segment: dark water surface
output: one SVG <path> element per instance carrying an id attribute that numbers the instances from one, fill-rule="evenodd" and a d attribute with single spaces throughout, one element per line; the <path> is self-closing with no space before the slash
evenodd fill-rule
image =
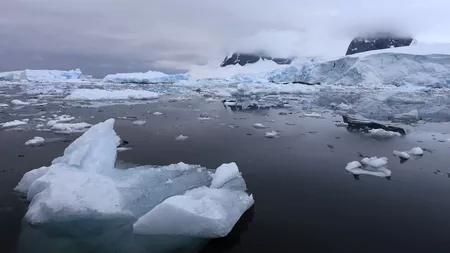
<path id="1" fill-rule="evenodd" d="M 378 140 L 334 126 L 334 121 L 342 118 L 330 115 L 323 119 L 306 118 L 300 117 L 304 112 L 295 109 L 265 110 L 246 112 L 230 112 L 219 103 L 186 101 L 173 103 L 163 102 L 145 105 L 103 107 L 99 109 L 87 108 L 66 108 L 61 113 L 84 117 L 88 123 L 96 123 L 111 117 L 132 117 L 147 121 L 146 126 L 133 126 L 131 120 L 117 120 L 115 129 L 122 139 L 128 141 L 132 150 L 118 154 L 118 160 L 126 163 L 164 165 L 181 162 L 200 165 L 213 169 L 225 162 L 237 163 L 255 200 L 255 206 L 246 213 L 228 237 L 200 243 L 192 251 L 212 252 L 449 252 L 450 212 L 450 142 L 441 142 L 450 138 L 450 124 L 431 124 L 408 128 L 410 133 L 405 137 L 383 140 Z M 145 238 L 131 237 L 127 227 L 111 223 L 108 231 L 93 231 L 87 236 L 67 234 L 62 231 L 46 232 L 44 228 L 33 228 L 21 220 L 28 205 L 12 191 L 24 173 L 32 169 L 48 165 L 79 135 L 59 135 L 49 132 L 23 131 L 0 131 L 0 244 L 0 252 L 145 252 L 145 248 L 134 248 L 128 244 L 132 240 L 145 242 Z M 391 180 L 363 175 L 357 179 L 343 170 L 348 162 L 361 159 L 360 155 L 389 157 L 389 169 L 393 171 Z M 429 150 L 421 159 L 401 163 L 392 154 L 392 150 L 408 150 L 418 145 Z M 35 136 L 58 138 L 42 147 L 25 147 L 24 142 Z M 264 133 L 270 130 L 280 130 L 280 137 L 272 139 L 264 138 Z M 197 119 L 204 110 L 213 119 L 201 121 Z M 253 123 L 262 123 L 270 128 L 264 130 L 252 128 Z M 187 141 L 174 141 L 180 133 L 189 137 Z M 152 116 L 148 111 L 165 113 L 160 116 Z M 17 118 L 4 116 L 2 122 Z M 284 111 L 288 115 L 278 115 Z"/>

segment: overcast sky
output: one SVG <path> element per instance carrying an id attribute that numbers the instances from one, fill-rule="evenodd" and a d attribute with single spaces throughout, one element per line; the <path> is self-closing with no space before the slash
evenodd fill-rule
<path id="1" fill-rule="evenodd" d="M 0 0 L 0 71 L 30 68 L 49 69 L 66 69 L 79 67 L 86 73 L 101 76 L 108 73 L 155 70 L 170 72 L 183 72 L 196 65 L 217 64 L 229 53 L 235 50 L 242 51 L 265 50 L 277 56 L 304 55 L 343 55 L 351 39 L 358 34 L 375 31 L 391 31 L 414 36 L 420 41 L 433 42 L 450 42 L 450 0 L 313 0 L 159 0 Z"/>

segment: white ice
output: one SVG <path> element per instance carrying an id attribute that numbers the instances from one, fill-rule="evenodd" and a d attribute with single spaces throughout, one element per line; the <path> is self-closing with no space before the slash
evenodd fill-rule
<path id="1" fill-rule="evenodd" d="M 65 133 L 76 133 L 85 132 L 87 129 L 88 128 L 92 126 L 93 125 L 83 122 L 79 123 L 57 123 L 52 126 L 51 129 L 53 131 Z"/>
<path id="2" fill-rule="evenodd" d="M 1 102 L 0 107 L 9 107 L 9 105 L 7 104 L 2 103 Z"/>
<path id="3" fill-rule="evenodd" d="M 33 146 L 40 146 L 44 144 L 45 140 L 44 138 L 36 136 L 32 139 L 31 139 L 26 142 L 25 141 L 25 145 L 30 146 L 28 145 Z"/>
<path id="4" fill-rule="evenodd" d="M 175 140 L 180 141 L 184 141 L 188 139 L 188 136 L 180 135 L 176 137 Z"/>
<path id="5" fill-rule="evenodd" d="M 113 129 L 114 120 L 110 119 L 92 127 L 65 150 L 64 155 L 53 160 L 52 165 L 27 172 L 14 190 L 27 196 L 30 204 L 24 219 L 33 224 L 37 224 L 83 220 L 104 220 L 125 218 L 131 221 L 138 220 L 134 225 L 135 232 L 146 234 L 179 234 L 209 238 L 224 236 L 229 232 L 240 217 L 253 203 L 253 197 L 246 194 L 245 182 L 241 176 L 232 178 L 219 189 L 207 188 L 213 180 L 209 171 L 199 166 L 180 163 L 167 166 L 143 166 L 125 169 L 114 169 L 118 137 Z"/>
<path id="6" fill-rule="evenodd" d="M 323 115 L 316 113 L 304 113 L 303 116 L 306 117 L 319 118 L 323 118 Z"/>
<path id="7" fill-rule="evenodd" d="M 398 151 L 394 150 L 393 153 L 393 155 L 399 157 L 403 159 L 410 159 L 410 156 L 408 152 Z"/>
<path id="8" fill-rule="evenodd" d="M 420 156 L 424 154 L 424 152 L 422 148 L 418 147 L 416 147 L 412 148 L 409 152 L 409 154 L 417 156 Z"/>
<path id="9" fill-rule="evenodd" d="M 391 131 L 387 131 L 383 129 L 370 129 L 369 132 L 369 136 L 373 137 L 374 138 L 387 138 L 398 137 L 402 135 L 400 133 Z"/>
<path id="10" fill-rule="evenodd" d="M 348 125 L 348 123 L 342 122 L 337 122 L 334 124 L 338 127 L 347 127 Z"/>
<path id="11" fill-rule="evenodd" d="M 50 127 L 58 123 L 66 123 L 71 121 L 75 119 L 76 118 L 69 115 L 60 115 L 62 116 L 57 116 L 53 117 L 54 119 L 47 122 L 47 126 L 51 126 Z"/>
<path id="12" fill-rule="evenodd" d="M 260 123 L 256 123 L 252 126 L 257 129 L 265 129 L 266 127 L 266 126 Z"/>
<path id="13" fill-rule="evenodd" d="M 174 83 L 180 81 L 187 80 L 189 75 L 183 74 L 176 74 L 170 75 L 160 72 L 154 71 L 150 71 L 145 73 L 125 73 L 111 74 L 106 76 L 103 80 L 104 82 L 121 83 L 133 83 L 142 84 L 163 83 Z"/>
<path id="14" fill-rule="evenodd" d="M 0 124 L 3 128 L 12 127 L 23 125 L 29 124 L 28 123 L 28 122 L 24 120 L 20 121 L 22 120 L 13 120 L 13 121 L 2 123 L 0 123 Z"/>
<path id="15" fill-rule="evenodd" d="M 160 112 L 155 112 L 153 113 L 152 114 L 152 115 L 157 116 L 164 115 L 164 113 Z"/>
<path id="16" fill-rule="evenodd" d="M 31 82 L 40 82 L 44 83 L 49 82 L 60 82 L 78 79 L 81 75 L 82 74 L 80 70 L 79 69 L 67 71 L 55 70 L 30 70 L 28 69 L 23 71 L 23 74 L 21 74 L 25 77 L 20 79 L 25 79 Z"/>
<path id="17" fill-rule="evenodd" d="M 155 99 L 159 98 L 159 93 L 143 90 L 134 90 L 130 89 L 120 90 L 113 90 L 91 89 L 76 89 L 69 95 L 65 97 L 65 100 L 131 100 L 144 100 Z"/>
<path id="18" fill-rule="evenodd" d="M 223 164 L 217 168 L 213 176 L 213 177 L 210 188 L 221 188 L 226 182 L 230 181 L 235 178 L 240 176 L 241 175 L 238 168 L 237 164 L 233 162 L 228 164 Z"/>
<path id="19" fill-rule="evenodd" d="M 361 160 L 361 164 L 375 168 L 378 168 L 386 166 L 388 162 L 388 159 L 385 157 L 377 158 L 379 157 L 369 157 L 371 158 L 366 157 Z"/>
<path id="20" fill-rule="evenodd" d="M 146 124 L 146 121 L 142 120 L 135 120 L 137 121 L 133 121 L 133 125 L 135 125 L 142 126 Z"/>
<path id="21" fill-rule="evenodd" d="M 16 100 L 12 100 L 11 103 L 11 104 L 16 105 L 30 105 L 30 103 L 21 101 L 22 100 L 14 99 Z"/>
<path id="22" fill-rule="evenodd" d="M 274 138 L 278 136 L 278 132 L 274 131 L 268 131 L 270 132 L 266 132 L 265 135 L 266 138 Z"/>
<path id="23" fill-rule="evenodd" d="M 133 148 L 127 147 L 118 147 L 117 150 L 117 152 L 123 152 L 131 150 Z"/>

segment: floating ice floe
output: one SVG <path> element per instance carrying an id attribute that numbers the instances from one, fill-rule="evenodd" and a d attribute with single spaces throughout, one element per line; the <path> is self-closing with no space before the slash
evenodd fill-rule
<path id="1" fill-rule="evenodd" d="M 338 127 L 348 127 L 348 123 L 342 122 L 337 122 L 334 124 Z"/>
<path id="2" fill-rule="evenodd" d="M 133 148 L 127 147 L 118 147 L 117 150 L 117 152 L 123 152 L 131 150 Z"/>
<path id="3" fill-rule="evenodd" d="M 65 97 L 65 100 L 131 100 L 144 100 L 155 99 L 159 98 L 159 93 L 143 90 L 134 90 L 130 89 L 120 90 L 113 90 L 91 89 L 76 89 L 69 95 Z"/>
<path id="4" fill-rule="evenodd" d="M 37 136 L 32 139 L 31 139 L 26 142 L 25 141 L 25 145 L 30 146 L 40 146 L 44 144 L 45 143 L 45 139 L 41 137 L 40 137 Z"/>
<path id="5" fill-rule="evenodd" d="M 175 83 L 175 82 L 188 80 L 189 76 L 185 74 L 177 74 L 169 75 L 161 72 L 155 71 L 151 71 L 144 73 L 120 73 L 107 75 L 103 80 L 104 82 L 121 83 L 130 83 L 145 84 L 168 83 Z"/>
<path id="6" fill-rule="evenodd" d="M 234 163 L 222 165 L 213 173 L 199 166 L 180 163 L 167 166 L 143 166 L 125 169 L 115 169 L 118 138 L 113 129 L 114 120 L 110 119 L 92 127 L 65 150 L 63 156 L 54 159 L 51 166 L 39 168 L 26 173 L 14 190 L 26 196 L 30 204 L 24 219 L 33 225 L 48 224 L 67 224 L 67 222 L 88 221 L 90 225 L 85 229 L 91 230 L 96 221 L 104 221 L 124 219 L 134 223 L 134 233 L 149 235 L 181 235 L 206 238 L 222 237 L 228 234 L 244 212 L 254 204 L 253 196 L 246 193 L 246 186 L 241 174 Z M 77 229 L 82 229 L 85 223 L 81 222 Z M 71 230 L 71 226 L 57 228 Z"/>
<path id="7" fill-rule="evenodd" d="M 142 126 L 146 124 L 146 121 L 142 120 L 135 120 L 137 121 L 133 121 L 133 125 Z"/>
<path id="8" fill-rule="evenodd" d="M 52 131 L 63 133 L 78 133 L 85 132 L 88 128 L 92 126 L 93 125 L 83 122 L 79 123 L 58 123 L 54 124 L 51 128 Z"/>
<path id="9" fill-rule="evenodd" d="M 323 118 L 323 115 L 316 113 L 304 113 L 303 116 L 306 117 L 319 118 Z"/>
<path id="10" fill-rule="evenodd" d="M 67 81 L 74 80 L 78 79 L 81 75 L 82 74 L 80 69 L 72 70 L 68 71 L 54 70 L 27 70 L 29 69 L 23 71 L 24 78 L 21 78 L 27 80 L 31 82 L 62 82 Z"/>
<path id="11" fill-rule="evenodd" d="M 198 118 L 198 120 L 203 120 L 201 121 L 205 120 L 209 120 L 212 119 L 212 118 L 208 116 L 207 112 L 203 112 L 203 114 L 202 112 Z"/>
<path id="12" fill-rule="evenodd" d="M 188 136 L 180 135 L 179 136 L 175 138 L 175 140 L 180 141 L 184 141 L 188 139 Z"/>
<path id="13" fill-rule="evenodd" d="M 389 177 L 391 176 L 391 172 L 387 167 L 386 168 L 388 159 L 385 157 L 380 158 L 376 157 L 373 157 L 369 158 L 365 158 L 360 161 L 362 162 L 355 161 L 348 163 L 345 169 L 349 172 L 355 175 L 360 175 L 362 174 L 375 176 L 380 177 Z"/>
<path id="14" fill-rule="evenodd" d="M 396 157 L 397 156 L 402 159 L 410 159 L 412 155 L 413 156 L 422 156 L 424 153 L 423 149 L 422 149 L 419 147 L 415 147 L 408 151 L 398 151 L 394 150 L 393 153 Z"/>
<path id="15" fill-rule="evenodd" d="M 256 123 L 252 126 L 257 129 L 265 129 L 266 127 L 266 126 L 260 123 Z"/>
<path id="16" fill-rule="evenodd" d="M 24 120 L 13 120 L 13 121 L 2 123 L 0 123 L 0 124 L 2 127 L 3 128 L 13 127 L 17 126 L 24 125 L 28 124 L 28 121 Z"/>
<path id="17" fill-rule="evenodd" d="M 370 129 L 368 132 L 369 136 L 373 137 L 374 138 L 387 138 L 398 137 L 402 136 L 400 133 L 391 131 L 387 131 L 383 129 Z"/>
<path id="18" fill-rule="evenodd" d="M 2 103 L 1 102 L 0 107 L 9 107 L 9 105 L 7 104 Z"/>
<path id="19" fill-rule="evenodd" d="M 56 116 L 55 114 L 54 119 L 55 120 L 51 120 L 47 122 L 47 126 L 51 126 L 50 127 L 58 123 L 66 123 L 71 121 L 75 119 L 75 117 L 71 117 L 70 115 L 66 115 Z"/>
<path id="20" fill-rule="evenodd" d="M 274 131 L 268 131 L 270 132 L 266 132 L 265 135 L 266 138 L 274 138 L 278 136 L 278 132 Z"/>
<path id="21" fill-rule="evenodd" d="M 153 112 L 152 115 L 157 116 L 164 115 L 164 113 L 160 112 Z"/>
<path id="22" fill-rule="evenodd" d="M 16 105 L 30 105 L 30 103 L 28 102 L 24 102 L 20 100 L 16 99 L 14 100 L 13 101 L 12 99 L 11 104 Z"/>

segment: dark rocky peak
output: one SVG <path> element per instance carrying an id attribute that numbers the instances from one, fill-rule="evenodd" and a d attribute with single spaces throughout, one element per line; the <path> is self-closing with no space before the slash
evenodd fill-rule
<path id="1" fill-rule="evenodd" d="M 358 37 L 354 38 L 351 42 L 345 55 L 350 55 L 363 52 L 375 50 L 385 49 L 395 47 L 399 47 L 410 46 L 413 41 L 413 38 L 406 36 L 397 36 L 386 34 L 379 34 L 374 36 Z"/>
<path id="2" fill-rule="evenodd" d="M 242 66 L 244 66 L 248 64 L 254 63 L 262 59 L 263 60 L 271 60 L 278 64 L 289 64 L 291 63 L 293 59 L 289 58 L 272 58 L 272 57 L 261 54 L 238 53 L 237 53 L 233 53 L 231 56 L 227 56 L 221 64 L 220 66 L 223 67 L 230 65 L 234 65 L 238 64 Z"/>

